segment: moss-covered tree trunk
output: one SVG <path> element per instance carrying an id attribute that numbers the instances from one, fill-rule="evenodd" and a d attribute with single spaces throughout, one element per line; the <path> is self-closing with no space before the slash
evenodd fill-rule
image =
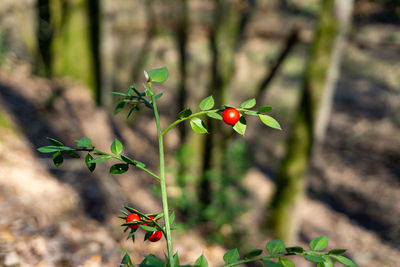
<path id="1" fill-rule="evenodd" d="M 37 0 L 43 9 L 43 2 L 48 9 L 39 12 L 49 12 L 49 20 L 52 31 L 51 46 L 48 45 L 48 41 L 44 42 L 45 46 L 40 53 L 51 60 L 47 64 L 52 71 L 48 71 L 55 76 L 67 76 L 82 83 L 87 86 L 92 90 L 93 97 L 100 102 L 100 83 L 101 79 L 100 62 L 100 7 L 98 1 L 88 0 L 71 0 L 65 1 L 57 0 L 47 2 L 43 0 Z M 43 26 L 49 27 L 48 23 L 42 23 Z M 39 16 L 40 20 L 45 15 L 44 13 Z M 39 28 L 38 32 L 42 32 Z"/>
<path id="2" fill-rule="evenodd" d="M 287 145 L 287 150 L 281 166 L 277 173 L 276 180 L 276 191 L 271 203 L 270 212 L 266 221 L 268 229 L 277 237 L 289 242 L 293 241 L 297 233 L 299 224 L 297 217 L 298 202 L 302 199 L 306 182 L 305 175 L 309 162 L 315 138 L 316 128 L 324 101 L 324 96 L 327 92 L 327 85 L 331 86 L 332 91 L 334 82 L 332 73 L 337 71 L 340 55 L 341 53 L 334 52 L 343 45 L 338 43 L 345 41 L 343 37 L 348 25 L 351 12 L 346 13 L 347 18 L 343 18 L 343 13 L 337 13 L 336 9 L 351 2 L 350 6 L 352 6 L 352 1 L 332 0 L 322 0 L 318 23 L 303 81 L 301 97 Z M 327 120 L 327 115 L 322 119 Z M 334 15 L 339 14 L 339 18 Z M 331 98 L 333 93 L 329 93 Z"/>

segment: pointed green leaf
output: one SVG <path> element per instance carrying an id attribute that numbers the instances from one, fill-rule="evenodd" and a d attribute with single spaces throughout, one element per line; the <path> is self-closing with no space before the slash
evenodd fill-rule
<path id="1" fill-rule="evenodd" d="M 89 163 L 95 163 L 104 162 L 110 159 L 112 157 L 110 156 L 105 156 L 96 158 L 90 160 Z"/>
<path id="2" fill-rule="evenodd" d="M 130 109 L 127 115 L 127 118 L 131 117 L 129 116 L 134 112 L 132 111 L 139 110 L 138 106 L 137 105 L 133 105 Z"/>
<path id="3" fill-rule="evenodd" d="M 265 259 L 262 260 L 262 261 L 265 266 L 270 267 L 283 267 L 283 265 L 279 263 L 275 262 L 271 260 Z"/>
<path id="4" fill-rule="evenodd" d="M 125 253 L 125 254 L 121 262 L 121 264 L 123 267 L 127 266 L 125 267 L 133 267 L 133 264 L 130 257 L 128 253 Z"/>
<path id="5" fill-rule="evenodd" d="M 80 148 L 88 148 L 93 147 L 91 139 L 87 138 L 89 137 L 84 137 L 79 140 L 75 140 L 76 143 L 77 141 L 77 146 Z"/>
<path id="6" fill-rule="evenodd" d="M 305 254 L 305 259 L 311 262 L 319 263 L 319 262 L 323 263 L 321 262 L 325 262 L 325 259 L 318 255 L 310 254 L 306 255 Z"/>
<path id="7" fill-rule="evenodd" d="M 157 100 L 162 97 L 163 93 L 160 93 L 154 96 L 155 101 L 156 100 Z"/>
<path id="8" fill-rule="evenodd" d="M 227 264 L 232 263 L 239 260 L 240 258 L 240 256 L 237 248 L 230 250 L 224 254 L 223 259 Z"/>
<path id="9" fill-rule="evenodd" d="M 190 119 L 190 125 L 192 129 L 196 132 L 201 134 L 204 133 L 208 133 L 207 129 L 205 128 L 204 123 L 200 120 L 202 119 L 197 118 L 194 118 Z"/>
<path id="10" fill-rule="evenodd" d="M 121 154 L 121 159 L 127 163 L 129 164 L 136 165 L 136 163 L 130 158 L 126 156 L 122 155 Z"/>
<path id="11" fill-rule="evenodd" d="M 182 111 L 178 113 L 178 117 L 182 119 L 183 118 L 185 118 L 189 117 L 192 113 L 193 112 L 189 109 L 186 109 L 182 110 Z"/>
<path id="12" fill-rule="evenodd" d="M 203 254 L 195 261 L 194 265 L 197 267 L 208 267 L 208 262 L 204 255 Z"/>
<path id="13" fill-rule="evenodd" d="M 124 107 L 126 102 L 125 100 L 122 100 L 118 102 L 114 110 L 114 114 L 118 114 Z"/>
<path id="14" fill-rule="evenodd" d="M 111 145 L 111 152 L 115 154 L 116 155 L 117 155 L 121 154 L 123 150 L 123 146 L 121 142 L 117 139 L 114 139 L 113 143 Z"/>
<path id="15" fill-rule="evenodd" d="M 125 163 L 120 163 L 118 164 L 112 165 L 110 168 L 109 172 L 112 174 L 120 174 L 125 173 L 128 169 L 128 167 L 129 165 Z"/>
<path id="16" fill-rule="evenodd" d="M 354 262 L 348 258 L 344 257 L 345 256 L 335 255 L 331 255 L 332 259 L 333 258 L 344 265 L 348 267 L 358 267 L 358 265 Z"/>
<path id="17" fill-rule="evenodd" d="M 246 130 L 246 121 L 244 117 L 245 116 L 241 116 L 239 120 L 233 127 L 234 130 L 238 133 L 242 135 L 244 135 Z"/>
<path id="18" fill-rule="evenodd" d="M 173 212 L 170 214 L 169 221 L 171 225 L 174 223 L 175 217 L 175 212 Z"/>
<path id="19" fill-rule="evenodd" d="M 157 267 L 165 267 L 165 265 L 164 261 L 155 256 L 156 255 L 151 254 L 150 255 L 146 255 L 144 260 L 142 262 L 140 266 Z M 151 236 L 151 233 L 150 234 Z"/>
<path id="20" fill-rule="evenodd" d="M 209 96 L 205 98 L 200 102 L 199 106 L 201 110 L 206 111 L 204 110 L 209 110 L 214 107 L 215 102 L 214 101 L 213 97 L 211 96 Z"/>
<path id="21" fill-rule="evenodd" d="M 243 102 L 240 106 L 242 108 L 244 108 L 248 109 L 253 108 L 256 104 L 256 99 L 254 98 L 247 100 Z"/>
<path id="22" fill-rule="evenodd" d="M 89 161 L 93 160 L 93 156 L 89 153 L 88 153 L 85 158 L 85 161 L 86 165 L 91 172 L 93 172 L 94 171 L 96 167 L 96 163 L 92 163 Z"/>
<path id="23" fill-rule="evenodd" d="M 255 111 L 250 110 L 249 111 L 245 111 L 243 112 L 247 115 L 257 116 L 259 113 Z"/>
<path id="24" fill-rule="evenodd" d="M 63 162 L 63 155 L 62 157 L 61 152 L 57 151 L 59 152 L 54 153 L 52 157 L 53 161 L 53 162 L 55 165 L 57 167 L 61 166 Z"/>
<path id="25" fill-rule="evenodd" d="M 70 150 L 66 151 L 67 155 L 72 158 L 81 158 L 79 157 L 81 156 L 73 151 L 68 151 Z"/>
<path id="26" fill-rule="evenodd" d="M 134 162 L 135 166 L 145 168 L 146 166 L 144 163 L 136 160 L 134 160 Z"/>
<path id="27" fill-rule="evenodd" d="M 325 261 L 326 262 L 319 262 L 317 265 L 317 267 L 334 267 L 334 265 L 331 259 L 327 256 L 322 256 Z"/>
<path id="28" fill-rule="evenodd" d="M 45 138 L 50 141 L 54 146 L 64 146 L 63 143 L 55 139 L 48 137 Z"/>
<path id="29" fill-rule="evenodd" d="M 328 243 L 328 239 L 326 235 L 322 235 L 324 236 L 320 236 L 312 240 L 309 245 L 311 249 L 311 250 L 316 251 L 324 250 L 327 247 Z"/>
<path id="30" fill-rule="evenodd" d="M 347 250 L 345 249 L 333 249 L 329 251 L 328 250 L 328 254 L 334 254 L 336 255 L 345 253 Z"/>
<path id="31" fill-rule="evenodd" d="M 286 250 L 288 253 L 303 253 L 304 251 L 305 250 L 301 247 L 297 246 L 293 247 L 287 247 Z"/>
<path id="32" fill-rule="evenodd" d="M 129 96 L 129 94 L 125 94 L 125 93 L 113 91 L 112 93 L 111 91 L 111 94 L 120 96 L 127 97 Z"/>
<path id="33" fill-rule="evenodd" d="M 210 112 L 212 113 L 206 113 L 207 116 L 212 118 L 214 119 L 221 120 L 223 119 L 221 115 L 215 112 Z"/>
<path id="34" fill-rule="evenodd" d="M 272 107 L 270 106 L 262 106 L 258 108 L 258 112 L 263 112 L 261 113 L 265 112 L 268 112 L 272 110 Z"/>
<path id="35" fill-rule="evenodd" d="M 168 77 L 168 72 L 167 68 L 163 67 L 161 68 L 153 69 L 149 71 L 148 70 L 148 74 L 152 83 L 153 82 L 161 83 L 166 81 Z"/>
<path id="36" fill-rule="evenodd" d="M 152 232 L 161 230 L 159 229 L 158 229 L 155 227 L 150 226 L 141 224 L 140 227 L 141 228 L 146 231 Z"/>
<path id="37" fill-rule="evenodd" d="M 281 126 L 279 124 L 275 119 L 270 116 L 262 114 L 260 114 L 258 115 L 261 121 L 266 125 L 272 128 L 276 129 L 281 130 Z"/>
<path id="38" fill-rule="evenodd" d="M 295 267 L 294 263 L 288 259 L 281 258 L 278 262 L 285 267 Z"/>
<path id="39" fill-rule="evenodd" d="M 244 257 L 245 259 L 254 257 L 258 256 L 262 254 L 263 250 L 259 249 L 254 249 L 256 250 L 253 250 L 245 254 Z"/>
<path id="40" fill-rule="evenodd" d="M 39 152 L 44 153 L 51 153 L 59 151 L 75 151 L 75 149 L 73 148 L 68 147 L 64 146 L 44 146 L 46 147 L 41 147 L 37 149 Z"/>
<path id="41" fill-rule="evenodd" d="M 266 245 L 266 247 L 268 251 L 271 255 L 276 254 L 278 254 L 284 252 L 285 248 L 285 246 L 282 240 L 277 239 L 275 240 L 269 241 Z"/>

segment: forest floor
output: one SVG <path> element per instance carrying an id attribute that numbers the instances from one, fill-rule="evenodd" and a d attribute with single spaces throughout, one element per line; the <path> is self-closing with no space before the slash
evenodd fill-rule
<path id="1" fill-rule="evenodd" d="M 98 166 L 94 173 L 89 173 L 81 159 L 66 160 L 61 168 L 53 168 L 50 157 L 37 153 L 36 148 L 48 144 L 45 137 L 56 137 L 69 146 L 84 135 L 90 137 L 97 148 L 107 150 L 114 137 L 122 141 L 127 151 L 154 169 L 157 156 L 154 126 L 147 113 L 141 114 L 146 119 L 136 120 L 134 132 L 123 121 L 113 118 L 105 111 L 96 107 L 86 89 L 65 80 L 48 80 L 31 75 L 29 66 L 18 64 L 10 69 L 0 68 L 0 266 L 118 266 L 125 247 L 137 263 L 146 253 L 154 253 L 162 258 L 163 242 L 156 243 L 142 242 L 140 235 L 135 244 L 125 240 L 116 211 L 126 203 L 146 212 L 161 211 L 160 203 L 148 188 L 155 183 L 139 172 L 133 172 L 134 180 L 127 174 L 115 176 L 108 175 L 109 162 Z M 347 248 L 347 254 L 362 267 L 377 266 L 397 267 L 400 260 L 400 88 L 400 66 L 398 46 L 372 42 L 383 39 L 387 27 L 376 25 L 359 34 L 346 49 L 342 70 L 335 97 L 333 110 L 325 142 L 315 156 L 309 172 L 308 194 L 299 212 L 302 219 L 298 244 L 305 246 L 314 237 L 324 234 L 329 236 L 329 248 Z M 249 192 L 250 202 L 254 203 L 242 217 L 259 221 L 273 190 L 272 178 L 258 167 L 269 161 L 259 155 L 263 149 L 268 151 L 276 139 L 271 138 L 255 152 L 256 166 L 251 167 L 243 181 L 243 185 Z M 175 237 L 175 248 L 180 254 L 182 264 L 191 264 L 203 252 L 213 267 L 222 264 L 222 256 L 227 248 L 207 243 L 199 230 L 194 229 L 185 233 L 178 231 Z M 262 249 L 267 240 L 259 233 L 250 230 L 247 241 Z M 178 142 L 173 131 L 166 140 L 167 150 L 173 152 Z M 281 87 L 291 79 L 284 73 L 272 87 Z M 270 99 L 284 98 L 272 89 Z M 308 262 L 297 260 L 295 266 L 312 266 Z M 168 97 L 161 101 L 161 108 L 168 109 Z M 161 122 L 171 119 L 163 116 Z"/>

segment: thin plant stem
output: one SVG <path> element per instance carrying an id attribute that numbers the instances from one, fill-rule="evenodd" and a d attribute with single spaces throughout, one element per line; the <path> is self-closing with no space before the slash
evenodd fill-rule
<path id="1" fill-rule="evenodd" d="M 153 93 L 151 97 L 154 113 L 157 128 L 159 148 L 160 170 L 160 182 L 162 201 L 163 206 L 164 218 L 165 230 L 166 234 L 165 236 L 167 245 L 168 255 L 169 266 L 174 267 L 172 242 L 170 225 L 169 218 L 168 202 L 166 185 L 165 170 L 164 148 L 163 141 L 162 131 L 160 123 L 160 120 L 156 103 L 156 100 Z M 150 81 L 148 84 L 152 92 L 152 87 Z"/>

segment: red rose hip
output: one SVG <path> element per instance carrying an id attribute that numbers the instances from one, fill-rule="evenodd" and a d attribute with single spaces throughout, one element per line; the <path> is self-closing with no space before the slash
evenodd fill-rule
<path id="1" fill-rule="evenodd" d="M 226 124 L 230 125 L 234 125 L 238 122 L 240 118 L 240 114 L 238 110 L 234 108 L 227 108 L 223 111 L 222 116 L 223 120 Z"/>
<path id="2" fill-rule="evenodd" d="M 141 221 L 140 220 L 140 216 L 138 214 L 133 213 L 129 214 L 126 218 L 126 223 L 131 222 Z M 128 227 L 132 229 L 137 229 L 139 226 L 139 224 L 135 224 L 137 225 L 129 225 Z"/>

